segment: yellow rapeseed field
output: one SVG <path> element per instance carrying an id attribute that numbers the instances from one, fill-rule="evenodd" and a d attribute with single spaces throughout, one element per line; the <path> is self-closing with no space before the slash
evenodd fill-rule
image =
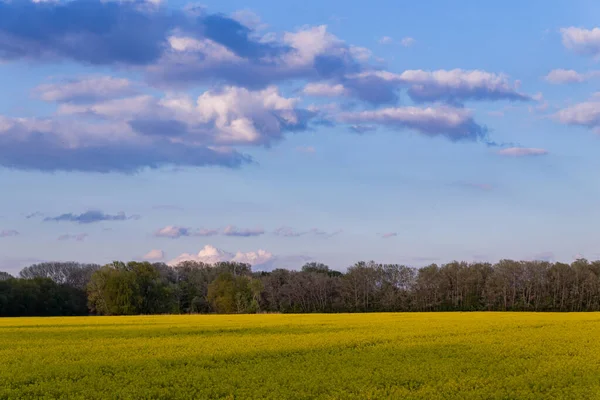
<path id="1" fill-rule="evenodd" d="M 600 399 L 600 313 L 555 314 L 551 313 L 392 313 L 380 314 L 136 316 L 130 317 L 0 318 L 0 399 L 60 398 L 79 399 L 150 399 L 473 399 Z"/>

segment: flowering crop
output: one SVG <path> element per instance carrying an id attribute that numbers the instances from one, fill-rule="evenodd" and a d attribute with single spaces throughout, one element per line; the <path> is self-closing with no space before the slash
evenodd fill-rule
<path id="1" fill-rule="evenodd" d="M 391 314 L 238 315 L 34 318 L 0 318 L 0 399 L 57 398 L 82 399 L 114 398 L 209 399 L 449 399 L 587 399 L 600 398 L 600 313 L 555 314 L 547 313 L 399 313 Z"/>

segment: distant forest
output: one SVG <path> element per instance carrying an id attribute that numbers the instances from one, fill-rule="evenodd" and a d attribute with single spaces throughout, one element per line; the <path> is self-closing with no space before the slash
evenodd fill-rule
<path id="1" fill-rule="evenodd" d="M 103 266 L 91 264 L 50 262 L 37 264 L 24 268 L 17 278 L 0 271 L 0 316 L 130 315 L 173 313 L 258 313 L 265 312 L 300 313 L 430 311 L 600 311 L 600 261 L 591 262 L 580 258 L 570 264 L 556 262 L 503 260 L 495 264 L 454 262 L 439 266 L 434 264 L 421 268 L 371 262 L 357 262 L 344 273 L 333 270 L 321 263 L 307 263 L 298 271 L 279 269 L 268 272 L 253 272 L 249 264 L 226 262 L 211 264 L 189 261 L 172 267 L 162 263 L 134 262 L 116 262 Z"/>

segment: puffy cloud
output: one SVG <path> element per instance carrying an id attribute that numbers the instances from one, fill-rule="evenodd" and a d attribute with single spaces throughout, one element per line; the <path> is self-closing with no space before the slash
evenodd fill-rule
<path id="1" fill-rule="evenodd" d="M 154 235 L 157 237 L 163 237 L 175 239 L 175 238 L 195 236 L 196 237 L 205 237 L 217 235 L 219 231 L 215 229 L 206 229 L 192 230 L 191 228 L 176 226 L 167 226 L 156 231 Z"/>
<path id="2" fill-rule="evenodd" d="M 391 37 L 387 36 L 384 36 L 380 38 L 379 41 L 380 44 L 390 44 L 394 42 L 394 41 Z"/>
<path id="3" fill-rule="evenodd" d="M 590 30 L 576 27 L 569 27 L 560 29 L 563 45 L 568 49 L 578 54 L 593 56 L 600 56 L 600 28 L 594 28 Z"/>
<path id="4" fill-rule="evenodd" d="M 77 234 L 65 234 L 58 237 L 57 240 L 62 241 L 72 240 L 77 241 L 84 241 L 89 235 L 86 233 L 81 233 Z"/>
<path id="5" fill-rule="evenodd" d="M 188 96 L 173 95 L 160 98 L 145 95 L 109 100 L 88 104 L 65 103 L 58 108 L 58 116 L 46 119 L 24 119 L 0 117 L 0 165 L 19 169 L 135 172 L 144 168 L 156 168 L 166 165 L 191 166 L 217 165 L 234 168 L 253 161 L 251 157 L 238 153 L 231 145 L 268 145 L 282 139 L 285 132 L 306 130 L 315 113 L 298 107 L 298 99 L 283 97 L 276 87 L 271 86 L 255 92 L 244 88 L 230 87 L 208 91 L 199 96 L 195 102 Z"/>
<path id="6" fill-rule="evenodd" d="M 234 226 L 230 225 L 223 228 L 223 235 L 227 236 L 242 237 L 251 237 L 263 235 L 265 233 L 263 229 L 258 228 L 254 229 L 239 229 Z"/>
<path id="7" fill-rule="evenodd" d="M 273 259 L 274 255 L 271 253 L 264 250 L 260 250 L 248 252 L 238 252 L 234 254 L 217 248 L 211 245 L 207 245 L 196 254 L 184 253 L 169 262 L 168 265 L 176 265 L 184 261 L 194 261 L 212 264 L 219 262 L 230 261 L 245 263 L 247 263 L 254 266 L 264 264 Z"/>
<path id="8" fill-rule="evenodd" d="M 165 252 L 161 250 L 157 249 L 153 249 L 147 253 L 142 257 L 143 260 L 152 261 L 159 261 L 164 259 L 165 257 Z"/>
<path id="9" fill-rule="evenodd" d="M 424 108 L 414 107 L 401 107 L 342 113 L 339 117 L 342 122 L 363 124 L 361 123 L 385 125 L 393 128 L 412 129 L 428 136 L 443 136 L 453 141 L 469 140 L 474 141 L 485 137 L 486 129 L 473 121 L 470 111 L 466 109 L 442 106 Z"/>
<path id="10" fill-rule="evenodd" d="M 353 80 L 359 82 L 365 80 L 372 82 L 384 83 L 408 88 L 408 94 L 415 102 L 436 101 L 459 102 L 467 100 L 495 100 L 528 101 L 531 97 L 518 92 L 518 85 L 510 82 L 506 75 L 477 70 L 469 70 L 455 69 L 453 70 L 438 70 L 434 71 L 414 70 L 407 70 L 399 74 L 386 71 L 365 71 L 348 77 Z"/>
<path id="11" fill-rule="evenodd" d="M 275 86 L 270 86 L 261 90 L 253 91 L 238 87 L 229 86 L 219 89 L 206 91 L 198 97 L 195 104 L 189 96 L 169 96 L 159 99 L 146 95 L 103 102 L 87 105 L 65 105 L 58 109 L 62 115 L 93 115 L 116 120 L 125 120 L 134 132 L 148 137 L 177 136 L 177 143 L 194 142 L 209 145 L 266 144 L 281 139 L 285 132 L 306 129 L 309 121 L 313 116 L 312 112 L 298 107 L 299 99 L 283 97 Z"/>
<path id="12" fill-rule="evenodd" d="M 553 117 L 563 124 L 571 125 L 575 125 L 598 129 L 600 126 L 600 100 L 592 99 L 592 100 L 576 104 L 558 111 Z"/>
<path id="13" fill-rule="evenodd" d="M 56 119 L 30 119 L 8 118 L 0 116 L 0 166 L 25 170 L 56 171 L 119 172 L 131 173 L 146 168 L 157 168 L 167 165 L 194 166 L 218 165 L 228 167 L 237 167 L 252 161 L 250 157 L 239 153 L 232 149 L 211 147 L 193 142 L 189 143 L 173 140 L 167 137 L 143 135 L 138 133 L 124 121 L 113 121 L 105 123 Z"/>
<path id="14" fill-rule="evenodd" d="M 90 102 L 120 97 L 130 95 L 135 92 L 134 86 L 129 80 L 121 78 L 116 78 L 108 76 L 100 76 L 68 80 L 58 83 L 44 84 L 37 87 L 34 92 L 40 99 L 50 102 Z"/>
<path id="15" fill-rule="evenodd" d="M 551 71 L 545 76 L 545 80 L 549 82 L 554 84 L 573 83 L 580 83 L 586 80 L 585 76 L 573 70 L 557 69 Z"/>
<path id="16" fill-rule="evenodd" d="M 161 9 L 154 11 L 142 10 L 134 4 L 126 2 L 82 1 L 33 3 L 20 2 L 0 2 L 0 60 L 31 59 L 52 60 L 65 58 L 91 64 L 101 64 L 124 63 L 138 65 L 156 61 L 162 53 L 164 36 L 179 22 L 184 23 L 183 14 L 172 15 Z"/>
<path id="17" fill-rule="evenodd" d="M 518 157 L 535 156 L 547 155 L 548 151 L 544 149 L 538 148 L 511 147 L 509 148 L 502 149 L 497 152 L 497 154 L 504 156 Z"/>
<path id="18" fill-rule="evenodd" d="M 231 261 L 250 264 L 251 265 L 259 265 L 264 264 L 273 258 L 273 254 L 264 250 L 260 249 L 256 251 L 246 252 L 237 252 Z"/>
<path id="19" fill-rule="evenodd" d="M 172 35 L 168 38 L 170 44 L 160 60 L 147 68 L 147 79 L 157 85 L 187 85 L 191 82 L 223 83 L 252 88 L 260 88 L 279 82 L 300 79 L 311 81 L 331 79 L 342 79 L 345 74 L 360 72 L 366 65 L 371 56 L 370 50 L 361 47 L 348 45 L 327 31 L 326 25 L 313 27 L 305 26 L 294 32 L 285 32 L 281 35 L 272 35 L 266 43 L 263 39 L 255 42 L 251 31 L 246 27 L 240 25 L 247 36 L 245 48 L 259 45 L 265 47 L 263 52 L 246 51 L 242 52 L 236 51 L 232 43 L 217 40 L 213 37 L 200 37 L 177 35 Z M 231 27 L 227 27 L 231 31 L 235 30 Z"/>
<path id="20" fill-rule="evenodd" d="M 10 229 L 8 230 L 0 230 L 0 238 L 17 236 L 20 234 L 19 232 L 15 230 Z"/>
<path id="21" fill-rule="evenodd" d="M 46 217 L 43 221 L 50 222 L 73 222 L 81 224 L 87 224 L 105 221 L 123 221 L 141 218 L 137 215 L 131 215 L 127 216 L 123 211 L 113 215 L 97 210 L 90 210 L 81 214 L 67 213 L 52 217 Z"/>

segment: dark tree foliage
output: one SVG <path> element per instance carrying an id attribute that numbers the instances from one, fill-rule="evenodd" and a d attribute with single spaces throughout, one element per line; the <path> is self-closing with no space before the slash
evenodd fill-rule
<path id="1" fill-rule="evenodd" d="M 23 269 L 18 280 L 5 273 L 0 273 L 0 315 L 78 315 L 87 313 L 109 315 L 172 313 L 243 313 L 266 312 L 297 313 L 426 311 L 600 311 L 600 261 L 591 262 L 581 258 L 570 264 L 541 261 L 524 261 L 502 260 L 497 263 L 470 263 L 454 261 L 443 265 L 432 264 L 421 269 L 395 264 L 381 264 L 361 261 L 349 267 L 344 274 L 320 263 L 307 263 L 298 271 L 278 269 L 268 272 L 253 272 L 248 264 L 229 262 L 210 264 L 188 261 L 172 267 L 162 263 L 134 262 L 117 262 L 101 267 L 89 264 L 65 263 L 42 263 Z"/>
<path id="2" fill-rule="evenodd" d="M 88 313 L 86 296 L 85 292 L 79 289 L 62 284 L 58 284 L 48 278 L 35 278 L 33 279 L 14 279 L 0 280 L 0 316 L 61 316 L 84 315 Z"/>

